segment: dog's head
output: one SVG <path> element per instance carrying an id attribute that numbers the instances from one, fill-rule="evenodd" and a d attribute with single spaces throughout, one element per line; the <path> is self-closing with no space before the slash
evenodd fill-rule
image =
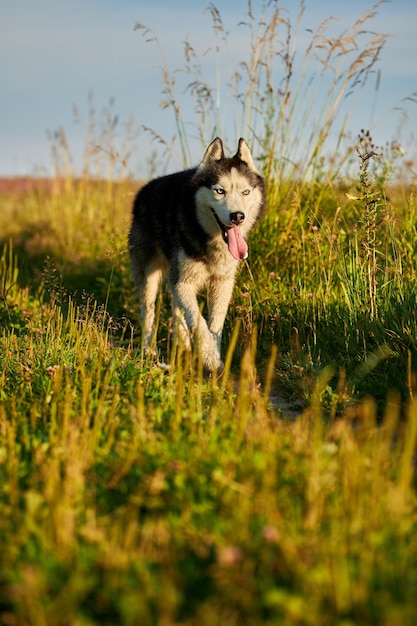
<path id="1" fill-rule="evenodd" d="M 212 237 L 222 237 L 233 257 L 238 260 L 247 257 L 248 250 L 245 238 L 254 224 L 261 216 L 264 211 L 264 180 L 255 167 L 249 147 L 243 137 L 239 140 L 237 152 L 232 158 L 225 157 L 221 138 L 216 138 L 208 147 L 193 179 L 193 183 L 197 186 L 196 201 L 198 218 L 205 231 Z"/>

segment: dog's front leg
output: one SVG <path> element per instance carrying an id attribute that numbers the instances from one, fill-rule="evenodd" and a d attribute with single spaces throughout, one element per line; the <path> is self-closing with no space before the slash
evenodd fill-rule
<path id="1" fill-rule="evenodd" d="M 176 334 L 180 343 L 183 349 L 189 350 L 191 349 L 190 334 L 189 328 L 185 319 L 184 313 L 177 304 L 177 299 L 172 293 L 172 328 L 175 336 Z"/>
<path id="2" fill-rule="evenodd" d="M 209 288 L 209 329 L 216 343 L 217 350 L 219 361 L 220 359 L 222 334 L 224 323 L 231 297 L 234 284 L 234 277 L 219 282 L 217 281 L 212 283 Z"/>
<path id="3" fill-rule="evenodd" d="M 223 365 L 220 359 L 220 355 L 216 339 L 210 331 L 206 321 L 201 314 L 197 298 L 197 290 L 195 284 L 184 282 L 171 283 L 171 290 L 176 307 L 183 312 L 184 318 L 191 335 L 196 342 L 201 355 L 203 366 L 206 371 L 212 372 L 221 370 Z"/>

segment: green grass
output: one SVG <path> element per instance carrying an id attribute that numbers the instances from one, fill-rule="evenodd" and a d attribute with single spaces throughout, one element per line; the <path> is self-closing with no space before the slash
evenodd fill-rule
<path id="1" fill-rule="evenodd" d="M 9 191 L 2 196 L 4 240 L 0 265 L 0 487 L 0 624 L 278 624 L 413 624 L 416 619 L 417 559 L 415 457 L 417 430 L 414 362 L 416 331 L 414 296 L 414 201 L 411 189 L 393 189 L 392 210 L 402 217 L 386 217 L 378 227 L 378 274 L 391 278 L 377 283 L 375 316 L 370 318 L 367 258 L 363 246 L 362 201 L 343 200 L 343 189 L 295 185 L 292 196 L 282 198 L 282 230 L 275 230 L 277 216 L 272 210 L 252 237 L 250 263 L 242 268 L 231 305 L 224 349 L 232 338 L 224 376 L 218 380 L 203 379 L 198 360 L 177 352 L 168 340 L 168 311 L 165 295 L 161 302 L 159 348 L 172 368 L 164 370 L 141 355 L 137 311 L 126 251 L 126 233 L 130 210 L 131 183 L 115 184 L 109 197 L 107 188 L 88 179 L 68 182 L 60 194 L 38 189 Z M 276 394 L 284 394 L 301 407 L 297 419 L 288 421 L 274 405 Z M 72 210 L 90 197 L 89 210 Z M 331 212 L 337 197 L 341 211 Z"/>
<path id="2" fill-rule="evenodd" d="M 0 618 L 4 624 L 276 624 L 346 624 L 351 623 L 412 624 L 416 617 L 417 553 L 414 455 L 417 433 L 417 405 L 412 399 L 402 414 L 397 394 L 390 394 L 382 422 L 377 426 L 376 404 L 370 397 L 350 408 L 342 417 L 324 419 L 323 396 L 332 373 L 326 369 L 315 382 L 310 405 L 294 423 L 283 419 L 269 407 L 267 396 L 257 383 L 255 365 L 256 346 L 247 347 L 237 379 L 228 373 L 219 381 L 202 380 L 197 365 L 180 355 L 170 372 L 140 359 L 136 350 L 113 343 L 110 318 L 95 308 L 45 304 L 16 285 L 11 257 L 2 265 L 9 309 L 3 315 L 0 423 L 1 525 L 1 553 Z"/>
<path id="3" fill-rule="evenodd" d="M 309 144 L 305 163 L 291 170 L 273 168 L 297 123 L 296 104 L 304 91 L 303 82 L 290 92 L 299 96 L 279 111 L 276 139 L 269 133 L 276 122 L 260 87 L 248 78 L 247 95 L 252 97 L 252 116 L 265 111 L 266 127 L 259 118 L 247 131 L 260 150 L 260 163 L 268 184 L 268 212 L 251 236 L 249 260 L 242 265 L 227 318 L 224 336 L 225 373 L 218 379 L 204 378 L 197 355 L 182 354 L 169 336 L 169 307 L 166 289 L 160 298 L 158 356 L 171 367 L 161 367 L 141 352 L 138 310 L 128 259 L 127 240 L 132 198 L 139 184 L 119 174 L 111 115 L 105 120 L 106 161 L 98 166 L 87 152 L 83 176 L 74 176 L 63 130 L 54 138 L 56 175 L 49 181 L 19 181 L 0 188 L 0 625 L 11 626 L 174 625 L 178 626 L 345 625 L 414 626 L 417 620 L 417 506 L 415 469 L 417 434 L 416 198 L 413 183 L 390 183 L 399 166 L 397 151 L 376 149 L 368 133 L 360 133 L 353 153 L 354 175 L 340 175 L 340 162 L 324 160 L 320 128 Z M 273 13 L 270 30 L 265 21 L 259 35 L 267 60 L 281 13 Z M 200 129 L 202 143 L 211 125 L 201 99 L 195 107 L 208 126 Z M 224 34 L 220 14 L 211 6 L 216 36 Z M 277 407 L 285 397 L 296 418 Z M 194 97 L 205 93 L 202 82 L 194 84 Z M 120 150 L 121 174 L 125 173 L 125 150 Z M 180 143 L 185 160 L 188 148 L 183 134 Z M 327 113 L 335 121 L 333 99 Z M 180 134 L 183 130 L 181 117 L 175 120 Z"/>

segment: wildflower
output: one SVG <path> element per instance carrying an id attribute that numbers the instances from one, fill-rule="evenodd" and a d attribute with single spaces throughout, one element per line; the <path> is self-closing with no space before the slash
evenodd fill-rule
<path id="1" fill-rule="evenodd" d="M 222 566 L 226 568 L 232 567 L 242 561 L 243 555 L 242 551 L 239 547 L 232 545 L 224 546 L 219 548 L 217 557 L 218 563 Z"/>
<path id="2" fill-rule="evenodd" d="M 57 371 L 59 371 L 60 367 L 59 365 L 52 365 L 54 366 L 49 366 L 46 370 L 48 376 L 51 378 L 54 376 Z"/>
<path id="3" fill-rule="evenodd" d="M 280 538 L 280 534 L 278 530 L 273 526 L 265 526 L 262 531 L 263 538 L 269 543 L 278 543 L 278 542 Z"/>

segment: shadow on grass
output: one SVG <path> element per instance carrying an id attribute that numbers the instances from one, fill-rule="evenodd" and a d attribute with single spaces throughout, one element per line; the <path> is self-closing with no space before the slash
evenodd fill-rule
<path id="1" fill-rule="evenodd" d="M 48 222 L 31 225 L 11 237 L 0 239 L 0 251 L 3 252 L 5 246 L 11 245 L 13 253 L 17 260 L 19 287 L 28 288 L 32 295 L 38 295 L 42 286 L 44 302 L 52 298 L 64 307 L 69 298 L 77 305 L 81 305 L 88 299 L 95 301 L 99 307 L 104 306 L 112 317 L 120 318 L 132 315 L 135 317 L 135 294 L 127 252 L 113 257 L 101 255 L 94 256 L 86 251 L 70 258 L 64 249 L 60 251 Z"/>

